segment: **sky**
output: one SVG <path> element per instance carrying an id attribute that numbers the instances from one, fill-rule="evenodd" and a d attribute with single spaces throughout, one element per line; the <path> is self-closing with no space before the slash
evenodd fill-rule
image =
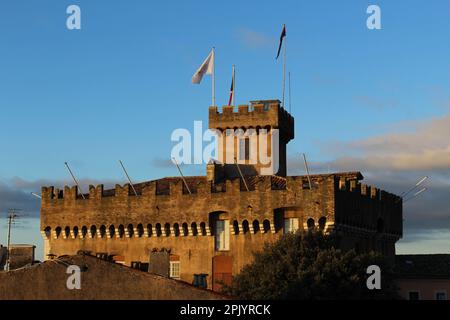
<path id="1" fill-rule="evenodd" d="M 427 191 L 404 204 L 404 238 L 397 243 L 397 253 L 450 252 L 450 28 L 450 2 L 446 0 L 353 1 L 149 1 L 1 0 L 0 5 L 0 211 L 0 243 L 6 243 L 5 217 L 8 208 L 21 208 L 23 213 L 22 221 L 13 230 L 13 242 L 38 244 L 37 256 L 42 258 L 42 242 L 39 231 L 39 200 L 29 195 L 44 185 L 62 186 L 72 183 L 63 162 L 68 161 L 84 188 L 89 184 L 103 183 L 107 186 L 127 182 L 117 160 L 122 159 L 135 182 L 178 175 L 176 168 L 168 161 L 172 147 L 171 134 L 177 128 L 193 129 L 195 120 L 207 125 L 208 108 L 211 103 L 211 78 L 206 76 L 200 85 L 191 84 L 191 77 L 213 46 L 216 53 L 216 101 L 219 107 L 228 103 L 232 64 L 236 65 L 236 105 L 259 99 L 282 99 L 282 62 L 275 59 L 282 24 L 286 24 L 287 71 L 291 73 L 291 112 L 295 119 L 295 140 L 288 144 L 288 174 L 305 174 L 299 154 L 306 153 L 313 173 L 346 170 L 361 170 L 366 182 L 398 194 L 410 188 L 424 175 L 431 177 L 425 183 Z M 366 25 L 367 8 L 372 3 L 381 8 L 381 30 L 369 30 Z M 68 30 L 66 8 L 73 3 L 81 8 L 81 30 Z M 185 175 L 204 175 L 204 165 L 183 165 Z"/>

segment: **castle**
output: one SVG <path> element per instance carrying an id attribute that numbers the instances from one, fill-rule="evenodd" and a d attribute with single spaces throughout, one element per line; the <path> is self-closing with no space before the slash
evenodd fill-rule
<path id="1" fill-rule="evenodd" d="M 233 275 L 238 274 L 243 266 L 252 261 L 252 253 L 263 249 L 264 243 L 276 241 L 282 234 L 300 229 L 337 233 L 341 235 L 340 245 L 343 249 L 354 248 L 358 251 L 377 250 L 393 260 L 395 255 L 395 242 L 402 237 L 402 198 L 359 182 L 364 178 L 360 172 L 347 172 L 299 176 L 286 176 L 286 148 L 289 141 L 294 138 L 294 118 L 283 108 L 278 100 L 252 101 L 250 105 L 239 106 L 236 113 L 233 106 L 224 106 L 221 113 L 216 106 L 209 109 L 209 127 L 224 132 L 228 129 L 253 130 L 257 137 L 264 131 L 269 142 L 265 144 L 248 136 L 235 136 L 230 140 L 236 142 L 230 145 L 225 138 L 219 139 L 219 161 L 208 163 L 206 176 L 170 177 L 132 185 L 116 185 L 115 189 L 104 190 L 103 185 L 89 187 L 89 193 L 82 197 L 76 187 L 65 187 L 63 191 L 50 187 L 42 187 L 41 230 L 44 239 L 46 256 L 74 255 L 81 250 L 107 257 L 129 266 L 150 265 L 150 270 L 157 271 L 159 267 L 167 268 L 167 276 L 191 283 L 199 283 L 214 290 L 220 290 L 222 282 L 229 283 Z M 263 147 L 272 158 L 271 164 L 251 161 L 250 149 L 258 151 Z"/>

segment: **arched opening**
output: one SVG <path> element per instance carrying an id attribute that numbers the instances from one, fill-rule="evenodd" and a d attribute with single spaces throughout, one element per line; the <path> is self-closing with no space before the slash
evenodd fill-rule
<path id="1" fill-rule="evenodd" d="M 270 221 L 266 219 L 266 220 L 263 221 L 263 227 L 264 233 L 266 233 L 270 232 Z"/>
<path id="2" fill-rule="evenodd" d="M 100 230 L 100 236 L 101 238 L 105 238 L 106 234 L 106 227 L 105 225 L 101 225 Z"/>
<path id="3" fill-rule="evenodd" d="M 90 229 L 91 238 L 95 238 L 96 234 L 96 232 L 97 230 L 95 225 L 92 225 Z"/>
<path id="4" fill-rule="evenodd" d="M 109 230 L 109 235 L 112 239 L 115 235 L 115 229 L 114 225 L 110 225 Z"/>
<path id="5" fill-rule="evenodd" d="M 169 237 L 171 233 L 170 228 L 170 224 L 168 223 L 166 223 L 164 227 L 164 235 L 168 237 L 168 235 Z"/>
<path id="6" fill-rule="evenodd" d="M 233 230 L 235 235 L 239 235 L 239 224 L 237 220 L 234 220 L 233 223 Z"/>
<path id="7" fill-rule="evenodd" d="M 188 236 L 188 225 L 187 223 L 183 223 L 182 226 L 182 230 L 184 231 L 182 231 L 184 236 Z"/>
<path id="8" fill-rule="evenodd" d="M 193 236 L 197 236 L 198 234 L 197 224 L 194 222 L 191 224 L 191 228 Z"/>
<path id="9" fill-rule="evenodd" d="M 314 230 L 315 226 L 315 220 L 313 218 L 309 218 L 307 221 L 307 227 L 309 231 Z"/>
<path id="10" fill-rule="evenodd" d="M 260 227 L 259 222 L 258 220 L 254 220 L 252 224 L 253 226 L 253 230 L 255 234 L 259 232 L 260 232 Z"/>
<path id="11" fill-rule="evenodd" d="M 246 234 L 249 232 L 249 224 L 247 220 L 244 220 L 242 223 L 243 233 Z"/>
<path id="12" fill-rule="evenodd" d="M 175 223 L 173 229 L 174 227 L 174 234 L 177 238 L 180 234 L 179 224 L 177 223 Z"/>
<path id="13" fill-rule="evenodd" d="M 77 226 L 76 225 L 73 229 L 74 238 L 77 238 L 79 233 L 79 230 Z"/>
<path id="14" fill-rule="evenodd" d="M 66 237 L 67 239 L 70 235 L 70 227 L 68 226 L 66 226 L 64 230 L 65 239 Z"/>
<path id="15" fill-rule="evenodd" d="M 148 236 L 149 237 L 153 236 L 153 231 L 152 224 L 148 224 L 147 226 L 147 230 Z"/>
<path id="16" fill-rule="evenodd" d="M 51 235 L 51 227 L 47 226 L 44 230 L 45 235 L 47 239 L 50 239 Z"/>
<path id="17" fill-rule="evenodd" d="M 60 237 L 62 230 L 62 228 L 58 226 L 55 230 L 56 236 L 58 239 Z"/>
<path id="18" fill-rule="evenodd" d="M 326 216 L 325 218 L 324 216 L 320 218 L 318 222 L 319 226 L 319 228 L 321 231 L 325 230 L 326 222 Z"/>
<path id="19" fill-rule="evenodd" d="M 377 233 L 382 233 L 384 230 L 384 222 L 382 218 L 378 218 L 377 223 Z"/>
<path id="20" fill-rule="evenodd" d="M 155 227 L 156 227 L 156 236 L 160 237 L 162 234 L 161 224 L 159 223 L 157 223 Z"/>
<path id="21" fill-rule="evenodd" d="M 206 224 L 203 222 L 201 222 L 200 226 L 201 234 L 202 236 L 206 236 Z"/>
<path id="22" fill-rule="evenodd" d="M 87 234 L 87 228 L 88 227 L 84 226 L 81 228 L 81 232 L 82 238 L 86 238 Z"/>
<path id="23" fill-rule="evenodd" d="M 118 231 L 119 238 L 123 238 L 124 237 L 125 229 L 124 231 L 124 226 L 121 224 L 120 226 L 119 224 Z"/>
<path id="24" fill-rule="evenodd" d="M 129 224 L 127 228 L 128 237 L 132 238 L 134 234 L 134 229 L 132 224 Z"/>
<path id="25" fill-rule="evenodd" d="M 143 237 L 144 233 L 144 228 L 142 224 L 138 224 L 137 229 L 138 234 L 137 234 L 139 238 Z"/>

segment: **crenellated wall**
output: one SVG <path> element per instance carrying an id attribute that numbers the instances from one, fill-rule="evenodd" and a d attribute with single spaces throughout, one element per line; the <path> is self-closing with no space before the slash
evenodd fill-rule
<path id="1" fill-rule="evenodd" d="M 393 239 L 387 238 L 392 245 L 402 235 L 397 223 L 401 217 L 401 202 L 397 204 L 398 197 L 374 188 L 369 188 L 359 184 L 360 173 L 343 173 L 311 176 L 312 186 L 311 190 L 306 176 L 283 177 L 269 176 L 246 177 L 248 192 L 240 179 L 227 180 L 219 184 L 207 181 L 205 177 L 187 177 L 189 188 L 193 193 L 189 194 L 180 178 L 168 178 L 135 185 L 138 195 L 134 195 L 130 185 L 116 185 L 115 189 L 105 191 L 102 185 L 91 187 L 83 200 L 76 187 L 60 190 L 50 187 L 42 187 L 41 228 L 46 243 L 46 253 L 58 255 L 75 254 L 80 250 L 124 256 L 124 263 L 129 265 L 134 261 L 148 262 L 150 250 L 169 247 L 181 259 L 181 279 L 190 282 L 194 273 L 207 273 L 211 284 L 212 266 L 211 260 L 217 255 L 233 256 L 233 274 L 238 273 L 244 265 L 252 261 L 252 252 L 261 250 L 266 242 L 276 241 L 283 233 L 283 218 L 299 218 L 299 227 L 304 230 L 312 227 L 307 224 L 312 222 L 314 228 L 322 228 L 326 231 L 336 230 L 345 234 L 350 246 L 377 228 L 377 219 L 383 218 L 386 229 L 381 231 L 379 235 L 388 236 L 387 231 L 392 232 Z M 230 220 L 230 250 L 220 252 L 215 249 L 215 224 L 218 219 Z M 362 210 L 364 224 L 358 224 L 359 220 L 351 218 L 357 210 Z"/>

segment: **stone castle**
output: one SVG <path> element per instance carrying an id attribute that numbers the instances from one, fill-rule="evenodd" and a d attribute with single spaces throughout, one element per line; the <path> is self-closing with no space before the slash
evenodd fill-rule
<path id="1" fill-rule="evenodd" d="M 393 260 L 395 255 L 395 242 L 402 237 L 402 198 L 359 182 L 364 178 L 360 172 L 347 172 L 299 176 L 286 176 L 286 148 L 289 141 L 294 138 L 294 119 L 280 104 L 278 100 L 252 101 L 250 105 L 239 106 L 236 113 L 233 106 L 224 106 L 221 113 L 216 106 L 209 109 L 209 127 L 224 132 L 228 129 L 253 129 L 257 137 L 264 128 L 269 142 L 265 144 L 248 136 L 233 136 L 231 146 L 225 138 L 219 139 L 219 161 L 208 163 L 206 176 L 172 177 L 131 185 L 116 185 L 115 189 L 104 190 L 103 185 L 89 187 L 89 194 L 80 195 L 76 187 L 65 187 L 63 191 L 50 187 L 42 187 L 41 230 L 44 239 L 46 256 L 73 255 L 80 251 L 87 251 L 129 266 L 139 267 L 215 290 L 220 290 L 221 282 L 229 283 L 242 267 L 253 260 L 252 253 L 263 249 L 264 243 L 276 241 L 284 233 L 299 230 L 319 230 L 338 233 L 341 237 L 340 245 L 343 249 L 354 248 L 359 251 L 377 250 Z M 265 149 L 273 160 L 268 171 L 265 163 L 251 161 L 250 150 Z M 276 131 L 278 143 L 274 143 Z"/>

